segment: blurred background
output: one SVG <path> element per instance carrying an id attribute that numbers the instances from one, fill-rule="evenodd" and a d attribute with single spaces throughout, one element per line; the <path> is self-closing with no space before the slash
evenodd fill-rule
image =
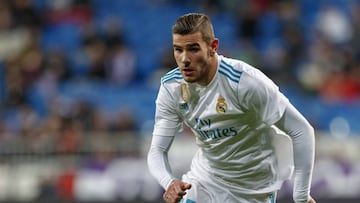
<path id="1" fill-rule="evenodd" d="M 316 129 L 316 160 L 314 172 L 312 195 L 320 202 L 360 202 L 360 2 L 356 0 L 118 0 L 0 0 L 0 202 L 161 202 L 162 189 L 149 174 L 146 164 L 146 155 L 151 137 L 155 107 L 154 103 L 161 75 L 176 66 L 172 53 L 171 28 L 177 17 L 189 12 L 203 12 L 209 15 L 214 25 L 216 35 L 220 40 L 220 54 L 243 60 L 260 69 L 276 82 L 281 90 Z M 180 175 L 188 169 L 191 157 L 196 148 L 193 143 L 193 136 L 185 129 L 184 134 L 177 137 L 170 155 L 175 174 Z M 279 194 L 279 202 L 291 202 L 292 180 L 285 183 Z"/>

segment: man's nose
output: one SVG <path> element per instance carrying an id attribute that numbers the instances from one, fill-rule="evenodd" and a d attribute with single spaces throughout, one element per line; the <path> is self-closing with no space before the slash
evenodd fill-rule
<path id="1" fill-rule="evenodd" d="M 181 58 L 181 62 L 183 63 L 185 67 L 190 65 L 190 59 L 189 55 L 185 52 L 184 52 Z"/>

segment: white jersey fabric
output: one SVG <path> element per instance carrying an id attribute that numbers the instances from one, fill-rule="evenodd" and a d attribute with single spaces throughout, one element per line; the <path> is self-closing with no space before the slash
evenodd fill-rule
<path id="1" fill-rule="evenodd" d="M 196 137 L 196 144 L 200 147 L 192 161 L 190 173 L 190 177 L 195 177 L 198 181 L 220 186 L 234 196 L 262 194 L 271 193 L 279 189 L 283 181 L 290 177 L 293 165 L 291 141 L 288 136 L 273 125 L 282 118 L 286 108 L 291 105 L 275 84 L 259 70 L 239 60 L 218 56 L 217 72 L 211 82 L 206 86 L 201 86 L 197 84 L 187 83 L 183 79 L 179 68 L 174 69 L 162 77 L 161 84 L 156 102 L 156 111 L 153 137 L 162 137 L 153 141 L 148 158 L 150 171 L 162 186 L 166 189 L 173 179 L 167 157 L 167 152 L 175 135 L 181 131 L 183 122 L 191 129 Z M 305 179 L 311 176 L 311 171 L 304 175 Z M 311 162 L 308 157 L 304 161 Z"/>

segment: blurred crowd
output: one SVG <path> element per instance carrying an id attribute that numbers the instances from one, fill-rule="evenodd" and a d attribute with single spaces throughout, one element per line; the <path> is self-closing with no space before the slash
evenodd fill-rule
<path id="1" fill-rule="evenodd" d="M 47 144 L 49 140 L 58 141 L 59 152 L 77 152 L 80 142 L 80 138 L 84 131 L 102 131 L 106 132 L 121 131 L 137 131 L 132 113 L 125 110 L 115 117 L 108 118 L 86 101 L 76 101 L 70 105 L 59 101 L 59 89 L 62 83 L 71 80 L 83 80 L 106 81 L 119 85 L 129 84 L 134 78 L 136 62 L 135 55 L 124 43 L 120 25 L 115 22 L 109 22 L 108 26 L 100 33 L 95 29 L 93 21 L 93 8 L 90 1 L 85 0 L 55 1 L 42 1 L 46 6 L 40 10 L 36 5 L 41 1 L 25 0 L 0 0 L 0 50 L 1 86 L 0 140 L 7 140 L 19 136 L 26 137 L 29 145 Z M 71 53 L 79 55 L 75 63 L 70 62 L 68 50 L 60 46 L 53 46 L 46 50 L 43 45 L 44 33 L 57 26 L 63 26 L 69 24 L 81 28 L 81 37 L 77 43 L 79 43 L 78 49 Z M 81 71 L 74 71 L 71 65 L 80 67 Z M 56 40 L 55 36 L 50 40 Z M 51 34 L 56 36 L 57 32 Z"/>
<path id="2" fill-rule="evenodd" d="M 319 1 L 313 2 L 301 0 L 293 1 L 282 0 L 276 1 L 257 0 L 253 1 L 237 1 L 237 6 L 231 5 L 229 9 L 233 8 L 238 20 L 238 38 L 241 44 L 238 58 L 248 61 L 261 69 L 281 85 L 296 85 L 307 92 L 319 95 L 325 100 L 340 102 L 354 101 L 359 97 L 360 67 L 359 59 L 360 55 L 359 40 L 360 7 L 356 1 Z"/>
<path id="3" fill-rule="evenodd" d="M 150 27 L 151 34 L 140 29 L 147 27 L 146 23 L 141 25 L 131 21 L 138 15 L 155 9 L 159 16 L 144 16 L 160 22 L 171 15 L 172 24 L 176 16 L 189 12 L 203 12 L 208 14 L 215 23 L 215 31 L 220 39 L 220 53 L 243 60 L 262 70 L 282 88 L 292 90 L 308 96 L 318 97 L 325 103 L 333 103 L 343 105 L 359 104 L 360 94 L 360 3 L 355 0 L 336 0 L 322 1 L 300 0 L 200 0 L 193 1 L 171 0 L 63 0 L 59 1 L 43 0 L 0 0 L 0 154 L 14 152 L 9 143 L 21 143 L 30 152 L 38 152 L 49 151 L 62 154 L 80 153 L 89 132 L 98 132 L 90 138 L 99 144 L 92 149 L 98 150 L 90 167 L 99 167 L 99 162 L 110 159 L 102 149 L 114 147 L 112 140 L 130 132 L 133 137 L 137 138 L 144 124 L 140 122 L 142 116 L 136 114 L 120 102 L 129 96 L 128 88 L 136 87 L 133 91 L 146 91 L 143 87 L 148 87 L 156 93 L 156 86 L 163 74 L 176 66 L 173 57 L 170 42 L 160 38 L 169 39 L 171 24 L 167 25 L 166 31 Z M 79 97 L 75 99 L 64 97 L 64 89 L 77 89 L 83 84 L 90 83 L 102 87 L 117 89 L 108 97 L 101 97 L 106 91 L 101 88 L 91 89 L 92 85 L 86 86 L 88 94 L 96 92 L 97 100 L 106 100 L 120 94 L 115 103 L 124 108 L 104 110 L 91 100 Z M 122 18 L 120 13 L 128 11 L 127 5 L 137 12 L 129 12 L 134 18 Z M 69 177 L 65 174 L 58 184 L 65 184 L 62 188 L 69 189 L 66 185 Z M 129 101 L 142 100 L 141 93 L 135 93 Z M 150 47 L 148 41 L 157 40 L 161 42 Z M 104 134 L 113 138 L 107 140 L 99 141 Z M 231 28 L 225 35 L 226 25 Z M 166 12 L 175 12 L 173 16 Z M 159 39 L 153 37 L 160 34 Z M 19 145 L 14 145 L 15 151 Z M 153 108 L 153 104 L 146 107 Z"/>
<path id="4" fill-rule="evenodd" d="M 0 0 L 0 75 L 1 79 L 0 90 L 1 111 L 0 116 L 0 140 L 21 136 L 28 137 L 37 142 L 42 139 L 55 138 L 71 146 L 76 150 L 79 135 L 84 131 L 138 131 L 141 125 L 131 111 L 122 110 L 118 113 L 110 116 L 85 99 L 68 102 L 61 101 L 61 86 L 71 81 L 91 81 L 109 85 L 121 89 L 151 81 L 156 84 L 162 74 L 175 66 L 171 50 L 166 49 L 170 44 L 158 44 L 164 51 L 159 55 L 152 55 L 156 65 L 145 68 L 149 71 L 141 72 L 140 63 L 142 59 L 136 52 L 139 48 L 129 41 L 129 32 L 123 27 L 123 21 L 132 19 L 122 19 L 118 16 L 111 16 L 101 23 L 97 23 L 99 0 L 70 0 L 58 1 L 36 0 Z M 233 35 L 228 39 L 219 40 L 231 42 L 220 46 L 220 53 L 246 61 L 265 72 L 281 87 L 295 87 L 296 91 L 320 97 L 325 101 L 340 103 L 357 103 L 360 93 L 360 4 L 355 1 L 330 1 L 246 0 L 226 1 L 208 0 L 186 1 L 170 1 L 155 0 L 133 2 L 138 8 L 144 10 L 159 7 L 189 5 L 197 11 L 207 13 L 214 19 L 225 14 L 231 17 Z M 140 47 L 145 51 L 152 52 L 153 47 Z M 215 27 L 216 32 L 221 34 L 222 30 Z M 147 41 L 146 34 L 142 40 Z M 70 146 L 59 146 L 64 149 Z M 76 88 L 76 84 L 69 88 Z M 105 4 L 115 3 L 111 1 Z"/>

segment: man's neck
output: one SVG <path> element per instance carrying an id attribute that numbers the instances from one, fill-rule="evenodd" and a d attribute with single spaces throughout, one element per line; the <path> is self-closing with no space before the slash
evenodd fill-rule
<path id="1" fill-rule="evenodd" d="M 209 72 L 208 77 L 206 83 L 197 83 L 202 86 L 208 86 L 206 85 L 210 84 L 214 77 L 215 77 L 218 65 L 218 56 L 216 53 L 211 59 L 209 66 Z"/>

